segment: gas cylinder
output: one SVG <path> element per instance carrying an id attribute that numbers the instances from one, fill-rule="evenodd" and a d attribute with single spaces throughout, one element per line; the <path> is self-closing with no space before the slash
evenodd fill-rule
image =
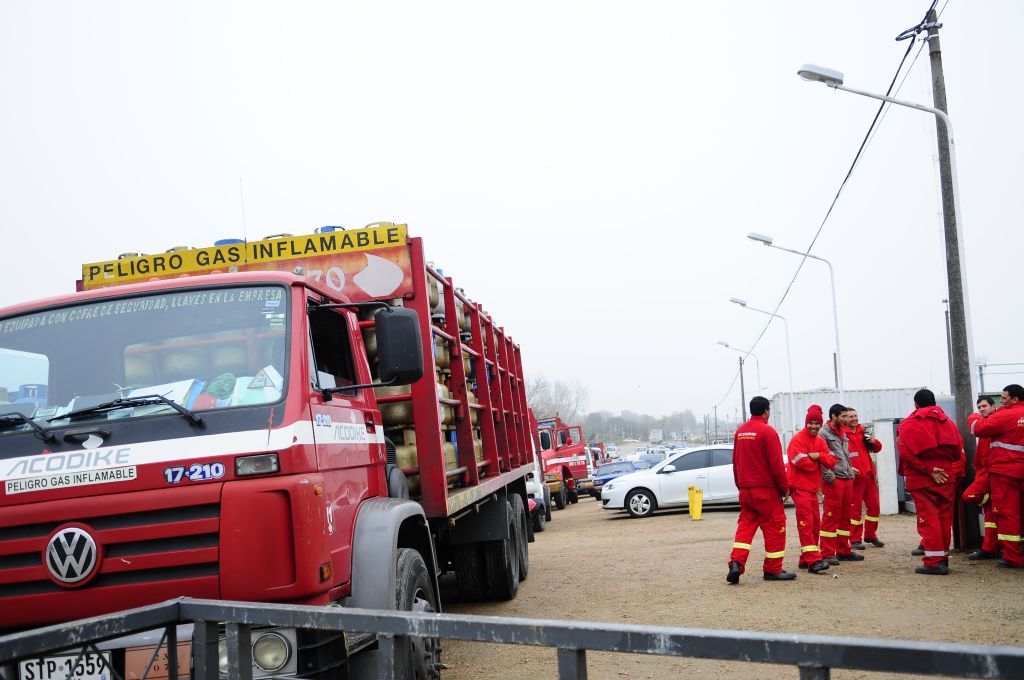
<path id="1" fill-rule="evenodd" d="M 413 410 L 411 401 L 399 401 L 379 404 L 380 411 L 384 425 L 388 427 L 413 424 Z M 386 386 L 374 388 L 375 393 L 378 397 L 408 393 L 408 386 Z"/>

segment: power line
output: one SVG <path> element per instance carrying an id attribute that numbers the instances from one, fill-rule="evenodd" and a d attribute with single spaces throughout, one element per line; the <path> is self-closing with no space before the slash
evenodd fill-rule
<path id="1" fill-rule="evenodd" d="M 888 102 L 882 102 L 875 114 L 846 174 L 839 187 L 809 245 L 804 252 L 809 254 L 819 238 L 843 191 L 860 161 L 864 152 L 874 135 L 889 106 Z M 773 309 L 773 314 L 777 314 L 788 295 L 808 258 L 806 253 L 801 259 L 785 290 Z M 937 0 L 932 1 L 923 19 L 916 25 L 902 32 L 895 40 L 902 41 L 913 37 L 925 29 L 927 14 L 937 5 Z M 886 95 L 890 97 L 914 44 L 911 40 L 886 91 Z M 755 349 L 764 336 L 775 317 L 770 317 L 751 346 L 745 358 Z M 901 88 L 923 48 L 923 44 L 899 86 Z M 943 12 L 949 0 L 943 6 Z"/>

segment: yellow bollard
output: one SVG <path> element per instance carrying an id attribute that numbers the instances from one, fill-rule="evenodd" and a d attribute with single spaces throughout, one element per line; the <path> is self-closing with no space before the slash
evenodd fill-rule
<path id="1" fill-rule="evenodd" d="M 695 486 L 688 486 L 688 499 L 689 501 L 688 510 L 691 520 L 700 521 L 702 514 L 702 502 L 703 492 L 702 488 Z"/>

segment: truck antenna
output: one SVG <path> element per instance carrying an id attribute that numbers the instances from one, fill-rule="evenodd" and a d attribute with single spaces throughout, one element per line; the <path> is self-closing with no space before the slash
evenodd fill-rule
<path id="1" fill-rule="evenodd" d="M 243 237 L 246 243 L 248 242 L 247 235 L 247 231 L 245 215 L 244 206 L 244 196 L 242 179 L 240 177 L 239 182 L 240 197 L 241 207 L 241 212 L 243 224 Z"/>

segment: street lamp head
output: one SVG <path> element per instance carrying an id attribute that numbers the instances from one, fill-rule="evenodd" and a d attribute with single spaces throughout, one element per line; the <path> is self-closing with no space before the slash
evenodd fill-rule
<path id="1" fill-rule="evenodd" d="M 844 78 L 842 72 L 810 64 L 806 64 L 798 70 L 798 75 L 806 81 L 821 82 L 830 87 L 836 87 L 843 84 Z"/>
<path id="2" fill-rule="evenodd" d="M 727 348 L 730 348 L 730 346 L 727 342 L 719 340 L 718 342 L 717 340 L 717 344 Z"/>
<path id="3" fill-rule="evenodd" d="M 743 307 L 747 307 L 747 303 L 745 300 L 733 297 L 728 300 L 732 303 L 737 304 Z"/>
<path id="4" fill-rule="evenodd" d="M 760 242 L 766 245 L 772 245 L 773 241 L 773 238 L 769 236 L 754 232 L 752 232 L 747 235 L 748 239 L 755 241 Z"/>

